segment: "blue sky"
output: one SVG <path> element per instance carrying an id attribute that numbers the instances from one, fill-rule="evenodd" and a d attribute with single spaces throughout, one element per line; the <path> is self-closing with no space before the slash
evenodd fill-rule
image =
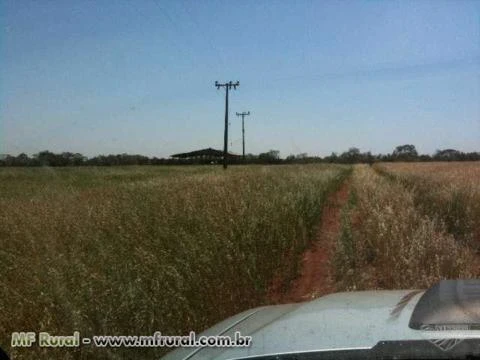
<path id="1" fill-rule="evenodd" d="M 304 152 L 323 156 L 355 146 L 364 151 L 390 153 L 397 144 L 414 143 L 420 152 L 431 153 L 440 148 L 455 148 L 466 151 L 480 151 L 480 1 L 249 1 L 163 1 L 105 1 L 28 1 L 2 1 L 0 12 L 1 35 L 0 40 L 0 153 L 33 153 L 43 150 L 80 152 L 86 155 L 128 152 L 160 157 L 205 147 L 223 148 L 224 93 L 215 89 L 214 81 L 240 80 L 240 86 L 230 97 L 230 141 L 234 152 L 241 153 L 241 122 L 234 113 L 249 110 L 253 114 L 246 119 L 246 152 L 257 153 L 277 148 L 283 157 Z"/>

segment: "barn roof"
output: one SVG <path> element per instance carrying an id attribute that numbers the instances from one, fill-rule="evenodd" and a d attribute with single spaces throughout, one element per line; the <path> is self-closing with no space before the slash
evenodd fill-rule
<path id="1" fill-rule="evenodd" d="M 210 157 L 214 157 L 223 158 L 223 151 L 214 149 L 212 148 L 205 148 L 207 149 L 203 149 L 185 153 L 180 153 L 172 155 L 171 156 L 171 157 L 176 158 L 186 158 L 203 156 Z M 227 154 L 231 157 L 237 157 L 238 155 L 230 153 Z"/>

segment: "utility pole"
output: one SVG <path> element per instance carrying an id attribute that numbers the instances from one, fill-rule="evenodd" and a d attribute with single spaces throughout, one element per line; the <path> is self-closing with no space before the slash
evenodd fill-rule
<path id="1" fill-rule="evenodd" d="M 236 90 L 236 87 L 239 86 L 239 81 L 238 81 L 234 83 L 231 81 L 221 84 L 217 82 L 216 80 L 215 85 L 219 90 L 222 86 L 226 89 L 225 112 L 225 119 L 224 142 L 224 147 L 223 164 L 223 168 L 227 170 L 228 158 L 228 102 L 229 90 L 233 87 L 234 90 Z"/>
<path id="2" fill-rule="evenodd" d="M 242 136 L 243 154 L 243 160 L 245 163 L 245 136 L 244 121 L 244 117 L 250 115 L 250 111 L 246 112 L 238 113 L 236 113 L 237 116 L 241 116 L 242 118 Z"/>

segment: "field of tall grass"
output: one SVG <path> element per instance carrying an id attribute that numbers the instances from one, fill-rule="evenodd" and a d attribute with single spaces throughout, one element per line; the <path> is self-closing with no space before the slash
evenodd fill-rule
<path id="1" fill-rule="evenodd" d="M 445 221 L 443 211 L 421 211 L 418 206 L 417 190 L 387 176 L 380 175 L 369 166 L 357 166 L 354 171 L 351 187 L 350 198 L 343 210 L 341 232 L 336 249 L 335 264 L 338 290 L 425 288 L 443 278 L 455 278 L 473 277 L 475 270 L 475 257 L 470 245 L 457 240 Z M 394 164 L 387 167 L 389 172 L 400 171 L 400 166 Z M 433 198 L 437 197 L 437 190 L 434 186 L 427 195 Z M 466 185 L 459 185 L 459 189 L 469 194 L 472 190 Z M 422 169 L 420 163 L 417 168 L 429 174 L 429 168 Z M 447 186 L 439 180 L 439 186 Z"/>
<path id="2" fill-rule="evenodd" d="M 444 163 L 416 163 L 382 164 L 376 168 L 380 173 L 385 174 L 393 180 L 401 183 L 413 191 L 415 206 L 424 214 L 438 218 L 445 224 L 447 231 L 453 235 L 458 241 L 467 244 L 477 252 L 480 251 L 480 162 L 454 162 Z"/>
<path id="3" fill-rule="evenodd" d="M 191 330 L 201 330 L 232 314 L 264 303 L 266 288 L 279 271 L 287 281 L 297 275 L 297 258 L 309 243 L 328 193 L 335 190 L 349 173 L 349 167 L 318 165 L 272 167 L 258 166 L 233 167 L 226 172 L 218 167 L 171 167 L 53 168 L 0 169 L 0 285 L 2 289 L 0 300 L 0 345 L 16 359 L 48 358 L 85 359 L 141 358 L 140 349 L 102 349 L 85 346 L 75 350 L 10 349 L 11 331 L 46 331 L 52 334 L 68 335 L 78 330 L 83 336 L 102 335 L 150 335 L 157 331 L 167 334 L 183 334 Z M 143 355 L 161 355 L 163 351 L 149 349 Z"/>

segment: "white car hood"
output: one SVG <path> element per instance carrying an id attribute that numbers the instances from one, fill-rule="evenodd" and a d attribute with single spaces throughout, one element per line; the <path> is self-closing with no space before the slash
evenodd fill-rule
<path id="1" fill-rule="evenodd" d="M 280 354 L 372 348 L 381 341 L 417 340 L 480 337 L 480 331 L 465 330 L 443 331 L 416 330 L 409 327 L 409 322 L 414 308 L 424 291 L 414 290 L 397 290 L 393 291 L 367 291 L 338 293 L 325 296 L 309 302 L 293 304 L 261 307 L 249 310 L 218 324 L 200 335 L 226 335 L 233 336 L 237 330 L 244 336 L 248 335 L 252 337 L 251 347 L 239 348 L 180 348 L 166 355 L 164 359 L 168 360 L 187 359 L 201 360 L 212 359 L 231 359 Z"/>

